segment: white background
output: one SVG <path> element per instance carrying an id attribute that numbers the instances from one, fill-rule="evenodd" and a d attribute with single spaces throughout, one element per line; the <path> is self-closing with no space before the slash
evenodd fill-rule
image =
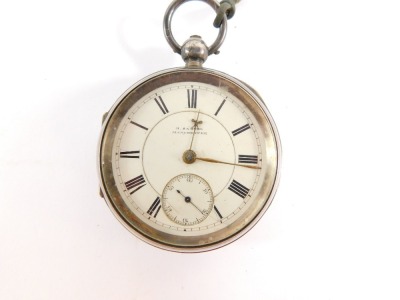
<path id="1" fill-rule="evenodd" d="M 283 146 L 283 166 L 280 187 L 273 203 L 262 220 L 245 236 L 229 246 L 208 253 L 187 255 L 167 252 L 150 246 L 131 235 L 114 217 L 98 193 L 96 154 L 102 115 L 127 88 L 141 78 L 158 70 L 182 65 L 180 57 L 172 53 L 163 36 L 161 20 L 170 0 L 136 1 L 115 0 L 111 1 L 73 0 L 67 1 L 1 1 L 0 17 L 0 299 L 331 299 L 400 299 L 400 293 L 400 203 L 400 4 L 398 0 L 276 1 L 242 0 L 233 19 L 229 23 L 228 35 L 219 55 L 210 57 L 205 66 L 225 72 L 240 78 L 255 87 L 263 97 L 278 126 Z M 212 25 L 213 13 L 205 3 L 192 2 L 183 6 L 176 14 L 173 30 L 180 43 L 191 34 L 201 34 L 209 44 L 217 34 Z"/>

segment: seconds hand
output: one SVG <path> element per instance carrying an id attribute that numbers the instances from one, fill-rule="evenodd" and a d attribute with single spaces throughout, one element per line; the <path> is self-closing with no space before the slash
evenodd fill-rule
<path id="1" fill-rule="evenodd" d="M 192 204 L 202 215 L 204 213 L 191 201 L 191 197 L 190 197 L 183 195 L 181 191 L 180 190 L 176 190 L 178 194 L 179 193 L 183 198 L 184 196 L 185 202 Z"/>

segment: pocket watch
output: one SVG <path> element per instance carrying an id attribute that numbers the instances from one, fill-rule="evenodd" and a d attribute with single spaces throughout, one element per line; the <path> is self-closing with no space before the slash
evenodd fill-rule
<path id="1" fill-rule="evenodd" d="M 104 117 L 98 152 L 98 166 L 101 194 L 116 217 L 129 231 L 142 240 L 154 246 L 167 250 L 179 252 L 200 252 L 215 249 L 228 244 L 244 235 L 259 221 L 271 203 L 278 184 L 281 153 L 280 141 L 274 121 L 258 93 L 247 84 L 225 73 L 202 67 L 209 54 L 216 54 L 225 37 L 228 17 L 223 16 L 217 39 L 209 48 L 199 36 L 191 36 L 181 47 L 175 40 L 171 31 L 172 16 L 178 7 L 189 0 L 176 0 L 168 7 L 164 19 L 164 32 L 168 42 L 175 52 L 179 53 L 186 63 L 185 67 L 164 70 L 151 75 L 136 83 L 123 94 Z M 213 0 L 203 0 L 218 13 L 219 3 Z"/>

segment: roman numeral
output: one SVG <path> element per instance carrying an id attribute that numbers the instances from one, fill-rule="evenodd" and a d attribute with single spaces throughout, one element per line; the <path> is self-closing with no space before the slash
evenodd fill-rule
<path id="1" fill-rule="evenodd" d="M 197 108 L 197 90 L 187 90 L 188 103 L 188 107 L 191 108 Z"/>
<path id="2" fill-rule="evenodd" d="M 145 130 L 148 130 L 148 128 L 143 126 L 144 125 L 141 125 L 132 121 L 130 123 L 136 126 Z"/>
<path id="3" fill-rule="evenodd" d="M 160 97 L 162 96 L 158 96 L 158 100 L 157 98 L 154 98 L 155 101 L 162 112 L 164 114 L 168 113 L 169 112 L 162 98 Z"/>
<path id="4" fill-rule="evenodd" d="M 215 205 L 214 208 L 214 209 L 218 216 L 222 219 L 223 217 Z"/>
<path id="5" fill-rule="evenodd" d="M 250 125 L 248 124 L 245 125 L 233 131 L 232 132 L 233 136 L 235 136 L 249 129 L 250 129 Z"/>
<path id="6" fill-rule="evenodd" d="M 236 194 L 242 198 L 245 198 L 247 195 L 249 191 L 250 190 L 235 180 L 233 180 L 233 181 L 228 188 L 228 189 Z"/>
<path id="7" fill-rule="evenodd" d="M 140 189 L 144 186 L 146 185 L 145 180 L 143 176 L 144 175 L 140 175 L 126 182 L 125 183 L 126 188 L 129 190 L 134 189 L 130 194 L 132 194 L 139 190 Z"/>
<path id="8" fill-rule="evenodd" d="M 140 158 L 139 155 L 140 155 L 140 151 L 121 151 L 120 153 L 120 157 L 123 158 Z"/>
<path id="9" fill-rule="evenodd" d="M 218 108 L 215 114 L 216 117 L 225 103 L 226 101 L 226 100 L 223 100 L 219 107 Z"/>
<path id="10" fill-rule="evenodd" d="M 238 157 L 238 161 L 239 163 L 250 164 L 257 164 L 258 162 L 258 156 L 254 155 L 239 155 Z"/>
<path id="11" fill-rule="evenodd" d="M 147 213 L 155 218 L 160 210 L 161 206 L 160 203 L 160 199 L 161 198 L 157 197 L 148 210 Z M 154 217 L 153 215 L 154 212 Z"/>

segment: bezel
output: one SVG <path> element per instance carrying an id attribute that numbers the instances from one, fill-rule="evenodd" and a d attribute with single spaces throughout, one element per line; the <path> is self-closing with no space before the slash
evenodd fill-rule
<path id="1" fill-rule="evenodd" d="M 161 71 L 153 74 L 141 80 L 128 89 L 116 102 L 111 108 L 103 122 L 98 150 L 98 171 L 100 179 L 100 188 L 109 207 L 116 217 L 129 231 L 142 240 L 154 246 L 167 250 L 179 252 L 200 252 L 212 250 L 226 245 L 241 237 L 251 229 L 260 219 L 266 211 L 271 203 L 275 194 L 279 180 L 281 159 L 281 144 L 276 126 L 267 108 L 260 97 L 253 88 L 233 77 L 218 71 L 207 69 L 174 68 Z M 128 110 L 141 98 L 152 91 L 162 86 L 172 83 L 186 82 L 188 81 L 206 83 L 226 90 L 238 99 L 251 110 L 258 123 L 263 130 L 260 134 L 264 135 L 266 151 L 268 156 L 266 169 L 273 170 L 267 174 L 267 178 L 256 199 L 246 210 L 244 214 L 228 226 L 210 234 L 192 237 L 185 237 L 174 235 L 159 231 L 143 222 L 127 207 L 118 190 L 112 169 L 112 147 L 116 134 L 116 129 Z"/>

